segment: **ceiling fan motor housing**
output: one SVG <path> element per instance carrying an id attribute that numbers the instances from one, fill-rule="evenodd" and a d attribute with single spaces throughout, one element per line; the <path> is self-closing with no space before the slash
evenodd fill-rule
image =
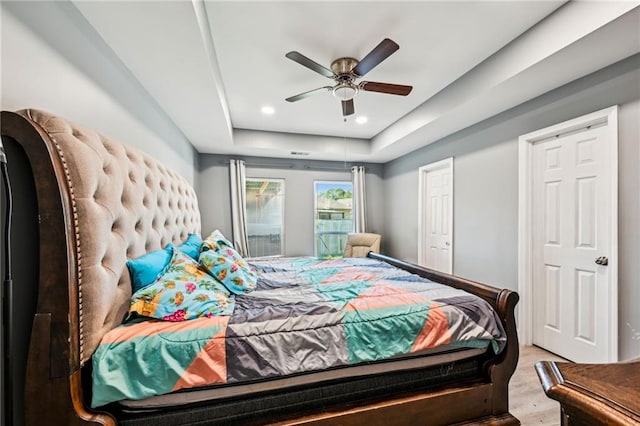
<path id="1" fill-rule="evenodd" d="M 339 77 L 346 74 L 351 75 L 352 69 L 360 62 L 353 58 L 348 57 L 345 57 L 334 60 L 331 65 L 331 70 Z"/>
<path id="2" fill-rule="evenodd" d="M 332 89 L 332 92 L 335 97 L 341 100 L 349 100 L 354 98 L 357 94 L 359 89 L 357 85 L 353 83 L 355 75 L 352 73 L 352 69 L 360 62 L 354 58 L 344 57 L 331 62 L 331 70 L 338 76 L 335 79 L 338 84 Z"/>

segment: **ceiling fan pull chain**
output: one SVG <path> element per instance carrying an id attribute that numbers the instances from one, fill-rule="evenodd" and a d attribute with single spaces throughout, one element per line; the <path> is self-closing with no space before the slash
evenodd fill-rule
<path id="1" fill-rule="evenodd" d="M 344 127 L 344 169 L 347 170 L 347 117 L 345 116 L 343 117 Z"/>

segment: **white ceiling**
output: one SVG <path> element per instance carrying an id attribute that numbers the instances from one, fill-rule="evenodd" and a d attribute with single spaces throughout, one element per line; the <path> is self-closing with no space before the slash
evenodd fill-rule
<path id="1" fill-rule="evenodd" d="M 640 11 L 639 2 L 487 1 L 460 2 L 302 1 L 192 1 L 78 1 L 74 3 L 86 19 L 201 153 L 212 153 L 291 157 L 291 151 L 304 151 L 313 159 L 344 159 L 346 137 L 351 161 L 385 162 L 640 51 Z M 405 97 L 361 91 L 355 99 L 356 114 L 343 121 L 339 100 L 328 91 L 290 104 L 284 98 L 333 83 L 328 79 L 284 57 L 287 52 L 295 50 L 328 68 L 333 60 L 345 56 L 361 59 L 387 36 L 399 44 L 400 49 L 361 79 L 414 86 L 411 94 Z M 271 117 L 261 113 L 261 106 L 271 105 L 276 111 Z M 361 126 L 353 120 L 363 114 L 369 121 Z"/>

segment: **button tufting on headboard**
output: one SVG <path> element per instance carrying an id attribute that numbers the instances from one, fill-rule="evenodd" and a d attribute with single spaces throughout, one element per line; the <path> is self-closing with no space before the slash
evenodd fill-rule
<path id="1" fill-rule="evenodd" d="M 26 114 L 42 128 L 54 142 L 65 168 L 65 184 L 69 189 L 75 222 L 75 252 L 78 281 L 78 297 L 82 302 L 80 308 L 80 363 L 86 362 L 94 352 L 101 337 L 108 331 L 120 323 L 128 310 L 131 288 L 126 261 L 150 251 L 158 249 L 170 242 L 180 244 L 190 232 L 200 233 L 200 215 L 195 192 L 189 183 L 147 154 L 83 127 L 74 125 L 65 120 L 37 110 L 29 110 Z M 169 209 L 169 199 L 173 207 Z"/>

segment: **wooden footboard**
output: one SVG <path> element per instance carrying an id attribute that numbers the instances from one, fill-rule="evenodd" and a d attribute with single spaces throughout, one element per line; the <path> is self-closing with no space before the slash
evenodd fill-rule
<path id="1" fill-rule="evenodd" d="M 520 424 L 508 413 L 508 387 L 509 381 L 516 368 L 519 355 L 519 345 L 515 317 L 515 307 L 519 300 L 518 294 L 510 290 L 497 288 L 451 275 L 432 270 L 376 253 L 370 252 L 367 257 L 384 261 L 388 263 L 433 281 L 451 286 L 479 296 L 488 302 L 496 311 L 507 334 L 507 344 L 504 350 L 497 356 L 487 361 L 485 365 L 485 376 L 488 382 L 483 385 L 482 393 L 490 405 L 490 418 L 494 418 L 500 422 L 491 424 Z M 467 392 L 471 392 L 471 389 L 456 389 L 456 397 L 449 398 L 457 403 L 458 410 L 469 406 Z M 431 397 L 425 394 L 424 398 L 427 402 Z M 452 410 L 456 411 L 456 405 L 451 405 Z M 470 412 L 475 408 L 469 407 Z"/>
<path id="2" fill-rule="evenodd" d="M 73 179 L 74 168 L 105 169 L 99 183 L 109 185 L 105 177 L 113 173 L 113 165 L 70 164 L 71 148 L 59 144 L 58 136 L 45 126 L 52 122 L 63 137 L 76 138 L 80 151 L 90 134 L 46 113 L 26 111 L 19 114 L 2 112 L 2 138 L 12 156 L 13 177 L 24 182 L 15 184 L 30 189 L 17 195 L 31 200 L 20 204 L 13 214 L 23 218 L 22 229 L 14 229 L 14 235 L 23 232 L 34 236 L 29 243 L 32 261 L 23 278 L 16 273 L 13 285 L 37 288 L 37 307 L 28 314 L 32 320 L 26 371 L 23 417 L 27 425 L 54 424 L 66 425 L 95 424 L 118 425 L 115 415 L 89 410 L 87 400 L 90 389 L 89 359 L 92 352 L 86 329 L 91 325 L 103 334 L 119 320 L 120 311 L 106 311 L 96 320 L 96 312 L 87 312 L 89 286 L 99 284 L 99 300 L 118 297 L 128 301 L 125 286 L 130 284 L 117 277 L 115 283 L 96 283 L 88 279 L 87 247 L 91 241 L 83 240 L 82 227 L 98 226 L 100 221 L 84 217 L 77 202 L 79 186 Z M 495 308 L 507 333 L 507 347 L 496 357 L 487 356 L 481 373 L 473 380 L 394 395 L 381 395 L 374 400 L 318 408 L 318 412 L 264 418 L 263 424 L 361 425 L 416 424 L 444 425 L 455 424 L 519 424 L 508 412 L 508 383 L 517 365 L 518 349 L 514 312 L 518 294 L 426 269 L 379 254 L 370 253 L 369 257 L 384 261 L 434 281 L 458 288 L 480 296 Z M 178 241 L 194 229 L 185 225 L 160 239 L 124 244 L 120 257 L 135 256 L 169 241 Z M 105 226 L 108 232 L 117 232 L 126 238 L 146 227 L 131 220 L 131 231 L 117 230 L 127 222 L 116 218 Z M 147 157 L 136 157 L 137 152 L 104 143 L 109 155 L 122 151 L 121 158 L 142 158 L 148 167 L 165 170 Z M 96 264 L 113 261 L 114 255 L 104 256 Z M 174 187 L 169 173 L 170 184 L 159 182 L 159 188 Z M 129 178 L 140 170 L 136 167 L 129 167 Z M 123 191 L 121 198 L 126 201 L 131 197 Z M 138 204 L 148 206 L 142 198 Z M 158 218 L 152 215 L 154 227 Z M 123 270 L 123 262 L 116 270 Z M 143 420 L 137 424 L 150 424 Z"/>

